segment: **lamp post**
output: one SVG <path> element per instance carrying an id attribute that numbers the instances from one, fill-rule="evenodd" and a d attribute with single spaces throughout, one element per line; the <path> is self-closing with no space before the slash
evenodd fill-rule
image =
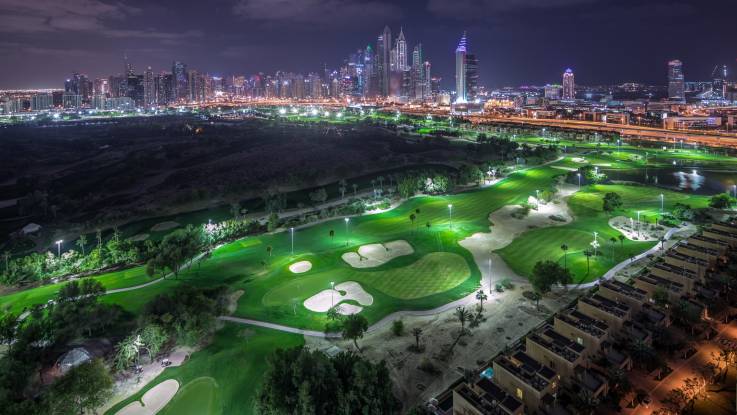
<path id="1" fill-rule="evenodd" d="M 492 259 L 490 256 L 488 265 L 489 269 L 489 293 L 491 296 L 492 292 Z"/>
<path id="2" fill-rule="evenodd" d="M 59 240 L 55 242 L 57 246 L 57 251 L 59 258 L 60 256 L 60 249 L 61 245 L 63 242 L 63 240 Z"/>
<path id="3" fill-rule="evenodd" d="M 293 257 L 294 253 L 294 227 L 290 227 L 291 241 L 291 254 Z"/>
<path id="4" fill-rule="evenodd" d="M 331 309 L 334 308 L 334 291 L 335 293 L 334 287 L 335 283 L 331 281 L 330 283 L 331 287 Z"/>
<path id="5" fill-rule="evenodd" d="M 577 173 L 578 181 L 578 187 L 580 191 L 581 185 L 581 173 Z"/>
<path id="6" fill-rule="evenodd" d="M 349 223 L 350 219 L 347 217 L 345 218 L 344 218 L 346 234 L 346 245 L 350 244 L 349 243 Z"/>
<path id="7" fill-rule="evenodd" d="M 664 194 L 660 194 L 661 204 L 661 216 L 664 212 Z"/>
<path id="8" fill-rule="evenodd" d="M 733 187 L 734 197 L 737 198 L 737 184 L 735 185 L 733 185 Z"/>
<path id="9" fill-rule="evenodd" d="M 453 205 L 452 204 L 448 204 L 449 216 L 449 228 L 452 229 L 452 209 Z"/>
<path id="10" fill-rule="evenodd" d="M 640 236 L 640 232 L 641 226 L 640 217 L 641 211 L 637 211 L 637 231 L 638 237 Z"/>

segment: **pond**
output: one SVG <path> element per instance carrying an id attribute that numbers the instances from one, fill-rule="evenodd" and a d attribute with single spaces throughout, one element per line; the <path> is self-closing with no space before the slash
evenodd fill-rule
<path id="1" fill-rule="evenodd" d="M 690 167 L 658 168 L 637 168 L 623 170 L 607 169 L 601 169 L 613 181 L 629 181 L 702 195 L 711 195 L 728 191 L 734 196 L 734 187 L 737 183 L 737 171 L 717 170 L 688 166 Z"/>

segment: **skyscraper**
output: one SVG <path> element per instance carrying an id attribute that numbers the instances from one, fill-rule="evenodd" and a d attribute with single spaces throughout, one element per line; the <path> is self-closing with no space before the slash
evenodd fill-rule
<path id="1" fill-rule="evenodd" d="M 670 100 L 685 102 L 685 83 L 682 62 L 679 60 L 671 60 L 668 64 L 668 95 Z"/>
<path id="2" fill-rule="evenodd" d="M 467 98 L 466 67 L 467 40 L 465 31 L 455 51 L 456 63 L 455 71 L 456 89 L 456 103 L 467 103 Z"/>
<path id="3" fill-rule="evenodd" d="M 377 46 L 377 69 L 379 88 L 378 87 L 379 94 L 385 97 L 389 96 L 390 86 L 390 62 L 391 60 L 390 55 L 392 47 L 391 36 L 391 30 L 387 25 L 382 34 L 378 37 Z"/>
<path id="4" fill-rule="evenodd" d="M 466 54 L 466 98 L 468 101 L 472 101 L 476 99 L 478 94 L 478 61 L 475 54 Z"/>
<path id="5" fill-rule="evenodd" d="M 409 69 L 408 63 L 407 48 L 407 43 L 405 37 L 403 33 L 403 29 L 400 29 L 400 33 L 397 38 L 395 47 L 396 59 L 397 71 L 405 71 Z"/>
<path id="6" fill-rule="evenodd" d="M 175 61 L 172 68 L 172 73 L 174 81 L 174 100 L 187 100 L 189 96 L 188 77 L 186 64 L 181 62 Z"/>
<path id="7" fill-rule="evenodd" d="M 712 95 L 716 98 L 722 99 L 726 97 L 727 77 L 727 69 L 726 65 L 717 65 L 714 69 L 712 75 Z"/>
<path id="8" fill-rule="evenodd" d="M 562 87 L 562 98 L 565 100 L 575 100 L 575 77 L 572 69 L 568 68 L 563 74 Z"/>
<path id="9" fill-rule="evenodd" d="M 150 66 L 144 71 L 143 84 L 143 102 L 145 106 L 155 106 L 157 103 L 156 94 L 157 96 L 157 91 L 154 82 L 154 74 Z"/>

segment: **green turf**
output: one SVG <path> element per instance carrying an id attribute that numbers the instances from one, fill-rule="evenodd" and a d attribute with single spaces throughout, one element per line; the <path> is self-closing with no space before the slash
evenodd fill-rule
<path id="1" fill-rule="evenodd" d="M 620 233 L 608 225 L 609 217 L 603 212 L 602 205 L 603 196 L 609 192 L 616 192 L 622 196 L 623 208 L 613 216 L 624 216 L 636 218 L 639 210 L 642 222 L 653 223 L 660 215 L 660 193 L 665 195 L 665 210 L 670 209 L 676 203 L 686 203 L 695 208 L 706 206 L 709 198 L 643 186 L 627 185 L 592 185 L 584 188 L 570 197 L 568 203 L 575 218 L 572 223 L 562 226 L 538 229 L 527 232 L 498 252 L 511 269 L 521 276 L 530 276 L 535 263 L 544 260 L 552 260 L 568 267 L 574 276 L 574 282 L 581 283 L 595 280 L 616 264 L 644 251 L 655 245 L 655 242 L 647 242 L 626 240 L 622 243 L 618 239 Z M 594 237 L 592 232 L 597 232 L 600 245 L 599 255 L 588 260 L 583 253 L 586 249 L 590 249 Z M 568 245 L 567 259 L 560 248 L 562 244 Z M 616 243 L 609 242 L 612 237 L 617 239 Z"/>
<path id="2" fill-rule="evenodd" d="M 169 368 L 147 385 L 138 393 L 116 404 L 106 414 L 113 415 L 129 403 L 140 399 L 147 390 L 167 379 L 176 379 L 180 384 L 180 389 L 173 399 L 160 413 L 166 415 L 183 414 L 214 415 L 245 414 L 254 414 L 254 399 L 259 388 L 263 373 L 266 368 L 266 359 L 275 349 L 301 346 L 305 343 L 302 336 L 265 329 L 248 327 L 227 322 L 222 329 L 216 332 L 212 343 L 203 349 L 194 353 L 182 366 Z"/>

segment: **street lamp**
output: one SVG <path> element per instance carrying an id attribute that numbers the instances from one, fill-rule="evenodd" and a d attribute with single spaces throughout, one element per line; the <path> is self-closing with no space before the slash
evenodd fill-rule
<path id="1" fill-rule="evenodd" d="M 580 191 L 581 185 L 581 173 L 577 173 L 578 181 L 578 187 Z"/>
<path id="2" fill-rule="evenodd" d="M 293 257 L 294 253 L 294 227 L 290 227 L 291 241 L 291 254 Z"/>
<path id="3" fill-rule="evenodd" d="M 489 293 L 491 296 L 492 292 L 492 259 L 490 256 L 489 261 Z"/>
<path id="4" fill-rule="evenodd" d="M 331 287 L 331 309 L 334 308 L 334 291 L 335 293 L 334 287 L 335 283 L 331 281 L 330 283 Z"/>
<path id="5" fill-rule="evenodd" d="M 347 217 L 345 218 L 344 218 L 346 233 L 346 245 L 350 244 L 349 243 L 349 223 L 350 219 Z"/>
<path id="6" fill-rule="evenodd" d="M 637 211 L 637 229 L 638 237 L 640 236 L 640 232 L 641 226 L 640 217 L 641 211 Z"/>
<path id="7" fill-rule="evenodd" d="M 737 184 L 735 185 L 733 185 L 733 187 L 734 197 L 737 198 Z"/>
<path id="8" fill-rule="evenodd" d="M 449 226 L 451 230 L 452 228 L 452 209 L 453 205 L 452 204 L 448 204 L 449 216 Z"/>
<path id="9" fill-rule="evenodd" d="M 664 212 L 664 194 L 660 194 L 661 204 L 661 216 Z"/>
<path id="10" fill-rule="evenodd" d="M 59 256 L 60 258 L 60 249 L 61 245 L 63 242 L 63 240 L 59 240 L 55 242 L 57 246 L 58 257 Z"/>

